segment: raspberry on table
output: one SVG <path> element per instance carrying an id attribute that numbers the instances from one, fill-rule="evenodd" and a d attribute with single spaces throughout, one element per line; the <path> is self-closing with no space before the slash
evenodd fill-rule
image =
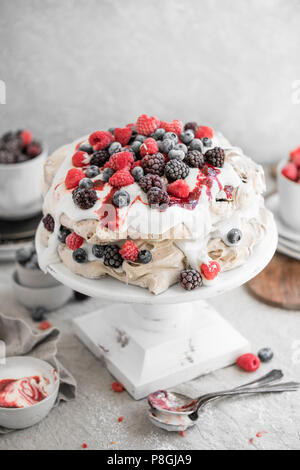
<path id="1" fill-rule="evenodd" d="M 80 236 L 74 232 L 73 232 L 66 237 L 66 245 L 73 251 L 81 247 L 84 242 L 84 239 Z"/>
<path id="2" fill-rule="evenodd" d="M 184 180 L 179 179 L 169 185 L 167 190 L 170 195 L 180 198 L 186 198 L 188 197 L 190 192 L 190 188 L 186 181 Z"/>
<path id="3" fill-rule="evenodd" d="M 143 158 L 146 155 L 152 155 L 158 153 L 159 149 L 156 140 L 150 137 L 143 142 L 140 148 L 140 154 Z"/>
<path id="4" fill-rule="evenodd" d="M 114 132 L 114 136 L 116 140 L 116 141 L 120 142 L 122 146 L 124 146 L 128 144 L 132 135 L 132 131 L 131 127 L 128 126 L 124 128 L 115 128 Z"/>
<path id="5" fill-rule="evenodd" d="M 114 244 L 110 244 L 105 247 L 104 254 L 104 265 L 108 266 L 112 268 L 118 268 L 122 265 L 123 261 L 123 259 L 119 252 L 119 247 Z"/>
<path id="6" fill-rule="evenodd" d="M 195 136 L 197 139 L 201 139 L 205 137 L 212 139 L 214 134 L 213 130 L 211 127 L 205 126 L 200 126 L 197 130 L 195 134 Z"/>
<path id="7" fill-rule="evenodd" d="M 90 165 L 92 166 L 103 167 L 106 162 L 108 161 L 110 156 L 107 150 L 105 149 L 103 149 L 96 152 L 91 155 Z"/>
<path id="8" fill-rule="evenodd" d="M 137 118 L 136 129 L 137 133 L 145 136 L 149 136 L 151 134 L 159 127 L 160 121 L 155 117 L 151 116 L 151 117 L 145 114 L 142 115 Z"/>
<path id="9" fill-rule="evenodd" d="M 170 197 L 166 191 L 160 188 L 156 187 L 152 187 L 147 193 L 148 202 L 151 207 L 157 207 L 157 206 L 161 209 L 165 209 L 168 205 L 170 201 Z"/>
<path id="10" fill-rule="evenodd" d="M 134 179 L 131 174 L 128 170 L 117 170 L 109 179 L 109 184 L 114 187 L 119 188 L 130 185 L 134 183 Z"/>
<path id="11" fill-rule="evenodd" d="M 188 270 L 183 270 L 180 274 L 180 283 L 181 285 L 184 289 L 189 291 L 201 286 L 202 284 L 202 278 L 200 274 L 197 270 L 191 269 L 186 269 Z"/>
<path id="12" fill-rule="evenodd" d="M 135 243 L 135 242 L 131 240 L 127 240 L 122 247 L 119 252 L 122 257 L 124 260 L 133 261 L 133 262 L 137 260 L 139 255 L 139 249 Z"/>
<path id="13" fill-rule="evenodd" d="M 152 173 L 150 174 L 155 174 L 161 176 L 163 175 L 165 167 L 165 159 L 162 153 L 157 153 L 153 155 L 146 155 L 142 160 L 142 167 L 144 168 L 145 174 Z"/>
<path id="14" fill-rule="evenodd" d="M 139 180 L 139 184 L 142 190 L 147 193 L 152 187 L 157 187 L 161 189 L 165 189 L 165 185 L 161 177 L 157 175 L 153 174 L 148 174 L 144 176 Z"/>
<path id="15" fill-rule="evenodd" d="M 54 232 L 55 222 L 53 218 L 50 214 L 47 214 L 42 220 L 44 226 L 46 230 L 47 230 L 52 233 Z"/>
<path id="16" fill-rule="evenodd" d="M 79 187 L 73 191 L 72 196 L 74 202 L 80 209 L 85 210 L 89 209 L 94 206 L 98 198 L 97 195 L 96 191 L 93 189 L 87 188 L 83 188 Z"/>
<path id="17" fill-rule="evenodd" d="M 166 164 L 165 170 L 165 174 L 168 179 L 172 181 L 174 181 L 178 179 L 184 179 L 188 176 L 189 172 L 189 167 L 182 161 L 175 159 L 173 159 Z"/>
<path id="18" fill-rule="evenodd" d="M 224 166 L 225 156 L 225 152 L 223 149 L 219 147 L 212 148 L 214 149 L 209 150 L 204 154 L 205 162 L 213 166 L 218 168 L 222 168 Z"/>
<path id="19" fill-rule="evenodd" d="M 197 168 L 201 168 L 203 167 L 205 163 L 204 158 L 202 154 L 199 150 L 191 150 L 193 151 L 189 151 L 186 156 L 184 162 L 190 167 Z"/>
<path id="20" fill-rule="evenodd" d="M 247 354 L 242 355 L 238 358 L 236 362 L 239 367 L 248 372 L 253 372 L 257 370 L 260 366 L 261 361 L 260 360 L 257 356 L 251 353 L 247 353 Z"/>
<path id="21" fill-rule="evenodd" d="M 197 131 L 199 126 L 198 125 L 196 122 L 189 122 L 184 125 L 184 131 L 191 130 L 194 132 L 194 135 Z"/>

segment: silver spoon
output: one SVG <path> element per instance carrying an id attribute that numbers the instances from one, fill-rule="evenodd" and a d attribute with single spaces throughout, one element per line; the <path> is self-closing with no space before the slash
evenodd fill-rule
<path id="1" fill-rule="evenodd" d="M 204 395 L 205 396 L 199 398 L 196 407 L 188 413 L 179 414 L 167 413 L 163 410 L 150 409 L 148 416 L 152 423 L 159 427 L 169 431 L 182 431 L 195 424 L 198 418 L 198 411 L 208 403 L 216 399 L 228 396 L 233 396 L 248 395 L 260 393 L 276 393 L 287 391 L 295 391 L 299 390 L 300 384 L 295 382 L 286 383 L 253 387 L 223 391 Z"/>
<path id="2" fill-rule="evenodd" d="M 203 398 L 203 395 L 197 399 L 193 399 L 185 395 L 175 392 L 169 392 L 164 390 L 160 390 L 153 393 L 148 396 L 148 402 L 151 408 L 152 408 L 165 413 L 180 414 L 185 414 L 194 412 L 199 400 Z M 240 390 L 248 387 L 268 384 L 283 379 L 283 371 L 275 369 L 259 378 L 235 388 L 232 390 Z"/>

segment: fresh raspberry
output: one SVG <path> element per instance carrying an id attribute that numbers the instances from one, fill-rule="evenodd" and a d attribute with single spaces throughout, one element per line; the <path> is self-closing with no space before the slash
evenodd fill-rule
<path id="1" fill-rule="evenodd" d="M 138 161 L 135 161 L 132 165 L 131 169 L 133 169 L 137 167 L 142 167 L 142 163 L 141 160 L 136 160 Z"/>
<path id="2" fill-rule="evenodd" d="M 89 142 L 93 147 L 96 151 L 103 149 L 109 146 L 113 139 L 113 137 L 111 133 L 107 131 L 96 131 L 89 136 Z"/>
<path id="3" fill-rule="evenodd" d="M 132 134 L 132 130 L 131 127 L 128 126 L 124 128 L 116 128 L 114 131 L 114 136 L 116 141 L 120 142 L 122 146 L 123 146 L 127 145 L 130 139 Z"/>
<path id="4" fill-rule="evenodd" d="M 282 170 L 282 174 L 289 179 L 293 181 L 296 181 L 298 178 L 298 170 L 296 165 L 292 162 L 289 162 Z"/>
<path id="5" fill-rule="evenodd" d="M 197 130 L 195 136 L 195 138 L 200 139 L 207 137 L 205 138 L 213 138 L 213 129 L 207 126 L 200 126 Z"/>
<path id="6" fill-rule="evenodd" d="M 72 168 L 74 169 L 70 169 L 67 174 L 65 180 L 65 184 L 67 189 L 71 189 L 76 187 L 78 186 L 81 179 L 85 178 L 85 174 L 82 170 L 76 169 Z"/>
<path id="7" fill-rule="evenodd" d="M 158 154 L 150 155 L 146 155 L 142 160 L 142 167 L 143 167 L 146 174 L 150 173 L 152 174 L 156 174 L 160 176 L 162 176 L 164 172 L 165 166 L 165 157 L 160 153 L 156 153 Z"/>
<path id="8" fill-rule="evenodd" d="M 73 251 L 81 247 L 84 241 L 85 240 L 74 232 L 70 234 L 69 234 L 66 239 L 66 245 Z"/>
<path id="9" fill-rule="evenodd" d="M 216 261 L 210 261 L 208 264 L 202 263 L 200 269 L 201 269 L 201 273 L 207 280 L 211 280 L 215 279 L 220 272 L 221 270 L 220 264 Z"/>
<path id="10" fill-rule="evenodd" d="M 180 198 L 186 198 L 189 196 L 190 190 L 189 186 L 185 180 L 179 179 L 169 185 L 167 189 L 168 193 L 173 196 Z"/>
<path id="11" fill-rule="evenodd" d="M 170 123 L 166 121 L 161 121 L 160 123 L 160 127 L 164 129 L 165 129 L 166 132 L 173 132 L 179 135 L 182 133 L 183 129 L 183 125 L 181 121 L 177 120 L 174 120 Z"/>
<path id="12" fill-rule="evenodd" d="M 114 187 L 119 188 L 121 187 L 130 185 L 134 183 L 134 179 L 128 170 L 117 170 L 109 179 L 109 184 Z"/>
<path id="13" fill-rule="evenodd" d="M 127 240 L 129 241 L 126 241 L 119 252 L 124 260 L 135 261 L 138 259 L 139 253 L 139 249 L 136 244 L 131 240 Z"/>
<path id="14" fill-rule="evenodd" d="M 46 330 L 50 328 L 51 327 L 51 323 L 49 321 L 45 320 L 46 321 L 41 322 L 38 327 L 41 330 Z"/>
<path id="15" fill-rule="evenodd" d="M 111 168 L 116 171 L 119 170 L 130 170 L 132 165 L 134 162 L 134 158 L 131 152 L 123 151 L 124 152 L 119 152 L 112 155 L 109 160 L 105 166 Z"/>
<path id="16" fill-rule="evenodd" d="M 28 145 L 26 149 L 26 153 L 29 157 L 34 158 L 40 154 L 42 150 L 42 149 L 41 145 L 37 142 L 34 141 Z"/>
<path id="17" fill-rule="evenodd" d="M 160 121 L 155 117 L 151 117 L 145 114 L 142 115 L 137 118 L 136 128 L 137 134 L 141 134 L 147 136 L 151 134 L 159 127 Z"/>
<path id="18" fill-rule="evenodd" d="M 251 353 L 247 353 L 247 354 L 242 355 L 238 358 L 236 362 L 239 367 L 248 372 L 252 372 L 256 371 L 259 367 L 261 362 L 259 358 L 255 355 Z"/>
<path id="19" fill-rule="evenodd" d="M 81 151 L 76 151 L 78 152 L 75 152 L 72 158 L 72 162 L 73 166 L 78 167 L 82 167 L 88 165 L 90 160 L 89 154 L 85 152 Z"/>
<path id="20" fill-rule="evenodd" d="M 20 135 L 22 143 L 22 146 L 25 147 L 27 146 L 32 142 L 33 138 L 33 137 L 30 131 L 28 130 L 25 130 L 21 131 Z"/>
<path id="21" fill-rule="evenodd" d="M 120 383 L 116 381 L 112 383 L 112 390 L 117 393 L 120 393 L 124 391 L 124 386 Z"/>
<path id="22" fill-rule="evenodd" d="M 143 157 L 148 154 L 148 155 L 152 155 L 157 153 L 159 150 L 158 144 L 157 143 L 155 139 L 151 138 L 147 138 L 141 146 L 140 149 L 140 155 Z"/>

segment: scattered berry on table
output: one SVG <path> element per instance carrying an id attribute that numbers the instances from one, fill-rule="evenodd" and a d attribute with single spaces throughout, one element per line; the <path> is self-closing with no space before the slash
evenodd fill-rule
<path id="1" fill-rule="evenodd" d="M 89 136 L 89 142 L 90 144 L 96 151 L 101 150 L 108 147 L 112 141 L 114 139 L 113 138 L 112 134 L 106 131 L 96 131 Z"/>
<path id="2" fill-rule="evenodd" d="M 110 156 L 121 151 L 122 147 L 121 143 L 119 142 L 112 142 L 108 148 L 108 152 Z"/>
<path id="3" fill-rule="evenodd" d="M 159 175 L 152 174 L 148 174 L 144 176 L 139 180 L 139 184 L 142 190 L 147 193 L 152 187 L 157 187 L 161 189 L 165 189 L 165 185 L 162 179 Z"/>
<path id="4" fill-rule="evenodd" d="M 188 151 L 184 161 L 189 167 L 197 168 L 201 168 L 203 167 L 205 163 L 204 158 L 202 154 L 199 150 L 191 150 L 193 151 Z"/>
<path id="5" fill-rule="evenodd" d="M 88 178 L 93 178 L 99 175 L 100 174 L 100 170 L 98 166 L 94 165 L 93 166 L 89 166 L 85 171 L 85 176 Z"/>
<path id="6" fill-rule="evenodd" d="M 133 261 L 137 261 L 139 254 L 139 249 L 135 243 L 135 242 L 131 240 L 127 240 L 123 245 L 119 252 L 122 257 L 124 260 Z"/>
<path id="7" fill-rule="evenodd" d="M 79 188 L 84 189 L 89 189 L 93 188 L 94 183 L 93 182 L 91 179 L 87 178 L 83 178 L 80 182 L 79 184 Z"/>
<path id="8" fill-rule="evenodd" d="M 202 284 L 202 278 L 200 274 L 197 270 L 191 269 L 186 269 L 188 270 L 183 270 L 180 274 L 180 283 L 181 285 L 184 289 L 189 291 L 201 286 Z"/>
<path id="9" fill-rule="evenodd" d="M 75 168 L 73 168 L 68 171 L 68 172 L 65 179 L 65 184 L 67 189 L 72 189 L 78 186 L 81 179 L 83 179 L 86 175 L 82 170 Z"/>
<path id="10" fill-rule="evenodd" d="M 75 189 L 72 194 L 72 198 L 76 206 L 78 206 L 80 209 L 85 210 L 89 209 L 94 206 L 98 199 L 96 191 L 94 189 L 84 188 L 78 187 L 80 188 Z"/>
<path id="11" fill-rule="evenodd" d="M 212 280 L 216 278 L 220 272 L 221 271 L 221 267 L 219 263 L 216 261 L 209 261 L 209 263 L 202 263 L 200 269 L 202 275 L 208 280 Z"/>
<path id="12" fill-rule="evenodd" d="M 118 417 L 118 421 L 119 423 L 124 421 L 124 417 L 123 416 L 119 416 L 121 417 Z"/>
<path id="13" fill-rule="evenodd" d="M 142 167 L 138 166 L 137 166 L 131 170 L 131 173 L 134 178 L 136 182 L 140 181 L 140 180 L 144 175 L 144 171 Z"/>
<path id="14" fill-rule="evenodd" d="M 107 150 L 105 149 L 104 149 L 96 152 L 91 155 L 90 165 L 92 166 L 103 167 L 108 160 L 109 160 L 110 156 Z"/>
<path id="15" fill-rule="evenodd" d="M 185 157 L 185 154 L 183 150 L 173 148 L 168 154 L 169 159 L 172 160 L 176 159 L 177 160 L 183 161 Z"/>
<path id="16" fill-rule="evenodd" d="M 88 143 L 84 143 L 79 146 L 78 151 L 80 151 L 85 152 L 89 154 L 92 154 L 94 151 L 93 147 L 89 144 Z"/>
<path id="17" fill-rule="evenodd" d="M 120 393 L 124 391 L 124 387 L 121 383 L 116 381 L 112 383 L 112 390 L 117 393 Z"/>
<path id="18" fill-rule="evenodd" d="M 227 241 L 232 245 L 238 244 L 241 241 L 242 237 L 242 233 L 240 229 L 234 228 L 227 233 Z"/>
<path id="19" fill-rule="evenodd" d="M 115 128 L 114 132 L 114 136 L 117 142 L 118 141 L 123 146 L 127 145 L 132 135 L 132 131 L 131 127 L 128 126 L 124 128 Z"/>
<path id="20" fill-rule="evenodd" d="M 241 355 L 236 361 L 238 366 L 242 369 L 248 372 L 253 372 L 257 370 L 259 368 L 260 364 L 260 359 L 255 355 L 251 353 L 246 353 L 248 354 Z"/>
<path id="21" fill-rule="evenodd" d="M 298 169 L 295 163 L 294 162 L 290 162 L 285 165 L 281 172 L 284 176 L 293 181 L 297 181 L 298 179 Z"/>
<path id="22" fill-rule="evenodd" d="M 195 137 L 195 135 L 192 129 L 187 129 L 181 134 L 180 135 L 180 139 L 183 143 L 187 145 L 190 144 Z"/>
<path id="23" fill-rule="evenodd" d="M 88 444 L 84 443 L 82 445 L 83 450 L 84 449 L 88 448 Z"/>
<path id="24" fill-rule="evenodd" d="M 206 137 L 212 139 L 213 137 L 213 129 L 207 126 L 200 126 L 197 130 L 195 134 L 195 137 L 199 139 L 205 138 Z"/>
<path id="25" fill-rule="evenodd" d="M 101 259 L 99 258 L 103 258 L 105 249 L 105 245 L 93 245 L 92 248 L 92 252 L 95 257 Z"/>
<path id="26" fill-rule="evenodd" d="M 42 220 L 44 226 L 46 230 L 52 233 L 54 232 L 55 222 L 53 218 L 50 214 L 47 214 Z"/>
<path id="27" fill-rule="evenodd" d="M 216 147 L 212 149 L 205 152 L 204 156 L 206 163 L 207 163 L 215 167 L 222 168 L 224 164 L 225 158 L 225 152 L 222 148 L 218 147 Z"/>
<path id="28" fill-rule="evenodd" d="M 109 178 L 109 182 L 113 187 L 120 188 L 124 186 L 128 186 L 134 183 L 134 179 L 131 174 L 128 170 L 118 170 Z"/>
<path id="29" fill-rule="evenodd" d="M 114 170 L 130 170 L 131 167 L 134 162 L 134 158 L 132 153 L 127 150 L 123 151 L 113 154 L 110 158 L 106 166 L 111 168 Z"/>
<path id="30" fill-rule="evenodd" d="M 204 147 L 211 147 L 213 145 L 212 140 L 207 137 L 205 137 L 201 139 L 202 142 Z"/>
<path id="31" fill-rule="evenodd" d="M 47 319 L 47 312 L 45 308 L 43 307 L 38 307 L 31 311 L 31 317 L 33 321 L 37 322 L 41 322 Z"/>
<path id="32" fill-rule="evenodd" d="M 65 244 L 67 236 L 71 234 L 71 232 L 67 227 L 63 226 L 61 226 L 58 235 L 58 241 L 61 243 Z"/>
<path id="33" fill-rule="evenodd" d="M 158 145 L 155 139 L 148 137 L 141 145 L 140 150 L 140 154 L 143 158 L 146 155 L 151 155 L 156 154 L 159 150 Z"/>
<path id="34" fill-rule="evenodd" d="M 274 355 L 272 350 L 270 349 L 272 348 L 265 347 L 267 348 L 263 348 L 258 351 L 258 356 L 261 361 L 263 363 L 271 361 Z"/>
<path id="35" fill-rule="evenodd" d="M 50 322 L 46 320 L 45 320 L 41 322 L 38 327 L 41 330 L 46 330 L 50 328 L 52 326 Z"/>
<path id="36" fill-rule="evenodd" d="M 146 155 L 142 160 L 142 166 L 144 170 L 145 174 L 151 173 L 152 174 L 156 174 L 160 176 L 163 175 L 165 166 L 165 160 L 164 156 L 160 153 L 156 153 L 158 154 L 150 155 Z"/>
<path id="37" fill-rule="evenodd" d="M 113 204 L 117 207 L 119 208 L 126 207 L 130 204 L 130 196 L 128 192 L 124 190 L 120 190 L 116 192 L 113 197 Z"/>
<path id="38" fill-rule="evenodd" d="M 167 190 L 169 194 L 178 198 L 186 198 L 188 197 L 190 192 L 190 188 L 186 181 L 184 180 L 179 179 L 172 183 L 168 186 Z"/>
<path id="39" fill-rule="evenodd" d="M 152 187 L 147 193 L 148 202 L 151 207 L 159 207 L 160 210 L 166 209 L 170 201 L 170 197 L 166 191 L 160 188 L 156 187 Z"/>
<path id="40" fill-rule="evenodd" d="M 66 244 L 68 247 L 69 248 L 74 251 L 75 250 L 81 247 L 84 241 L 84 239 L 80 236 L 74 232 L 73 232 L 66 237 Z"/>
<path id="41" fill-rule="evenodd" d="M 84 263 L 86 263 L 88 260 L 88 255 L 85 249 L 81 248 L 77 248 L 79 249 L 74 250 L 72 254 L 73 258 L 74 261 L 81 264 Z"/>
<path id="42" fill-rule="evenodd" d="M 82 167 L 88 165 L 90 160 L 90 155 L 86 152 L 80 151 L 76 151 L 72 157 L 72 162 L 73 166 L 78 167 Z"/>
<path id="43" fill-rule="evenodd" d="M 189 122 L 184 125 L 184 129 L 185 131 L 191 129 L 195 134 L 199 126 L 198 125 L 196 122 Z"/>
<path id="44" fill-rule="evenodd" d="M 161 128 L 157 128 L 159 129 L 156 129 L 152 136 L 155 140 L 159 140 L 163 139 L 165 132 L 166 132 L 165 129 Z"/>
<path id="45" fill-rule="evenodd" d="M 198 151 L 202 152 L 203 146 L 202 141 L 199 139 L 195 139 L 197 138 L 193 139 L 189 146 L 189 150 L 200 150 Z"/>
<path id="46" fill-rule="evenodd" d="M 142 264 L 147 264 L 152 261 L 152 255 L 150 251 L 148 250 L 141 250 L 139 253 L 138 262 Z"/>
<path id="47" fill-rule="evenodd" d="M 164 139 L 162 142 L 162 152 L 168 154 L 171 150 L 175 148 L 176 144 L 174 140 L 172 139 Z"/>
<path id="48" fill-rule="evenodd" d="M 177 160 L 171 160 L 166 164 L 165 169 L 165 174 L 168 179 L 172 181 L 174 181 L 178 179 L 184 179 L 188 176 L 189 172 L 189 168 L 184 162 Z"/>
<path id="49" fill-rule="evenodd" d="M 145 136 L 148 136 L 154 132 L 159 127 L 160 121 L 155 117 L 151 117 L 145 114 L 142 115 L 137 118 L 136 128 L 137 134 L 141 134 Z"/>
<path id="50" fill-rule="evenodd" d="M 117 245 L 113 244 L 108 244 L 110 245 L 106 245 L 104 252 L 104 264 L 112 268 L 118 268 L 122 265 L 123 261 L 123 259 L 119 252 L 119 248 Z"/>
<path id="51" fill-rule="evenodd" d="M 114 170 L 110 168 L 104 168 L 103 172 L 102 173 L 101 178 L 104 182 L 108 182 L 110 178 L 114 173 Z"/>

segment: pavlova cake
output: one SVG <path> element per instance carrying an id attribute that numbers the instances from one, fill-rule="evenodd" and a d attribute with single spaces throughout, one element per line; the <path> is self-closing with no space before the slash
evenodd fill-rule
<path id="1" fill-rule="evenodd" d="M 147 288 L 154 294 L 160 294 L 178 281 L 184 289 L 191 290 L 216 281 L 220 272 L 232 269 L 245 263 L 253 247 L 262 240 L 271 220 L 271 214 L 265 209 L 262 195 L 265 185 L 262 167 L 256 164 L 238 148 L 234 147 L 221 135 L 209 127 L 190 122 L 184 125 L 178 120 L 168 122 L 146 115 L 140 115 L 136 122 L 123 127 L 97 131 L 57 150 L 48 159 L 45 165 L 44 188 L 44 214 L 41 238 L 45 247 L 39 261 L 44 271 L 50 263 L 60 261 L 72 272 L 87 278 L 96 279 L 108 275 L 122 282 Z"/>

